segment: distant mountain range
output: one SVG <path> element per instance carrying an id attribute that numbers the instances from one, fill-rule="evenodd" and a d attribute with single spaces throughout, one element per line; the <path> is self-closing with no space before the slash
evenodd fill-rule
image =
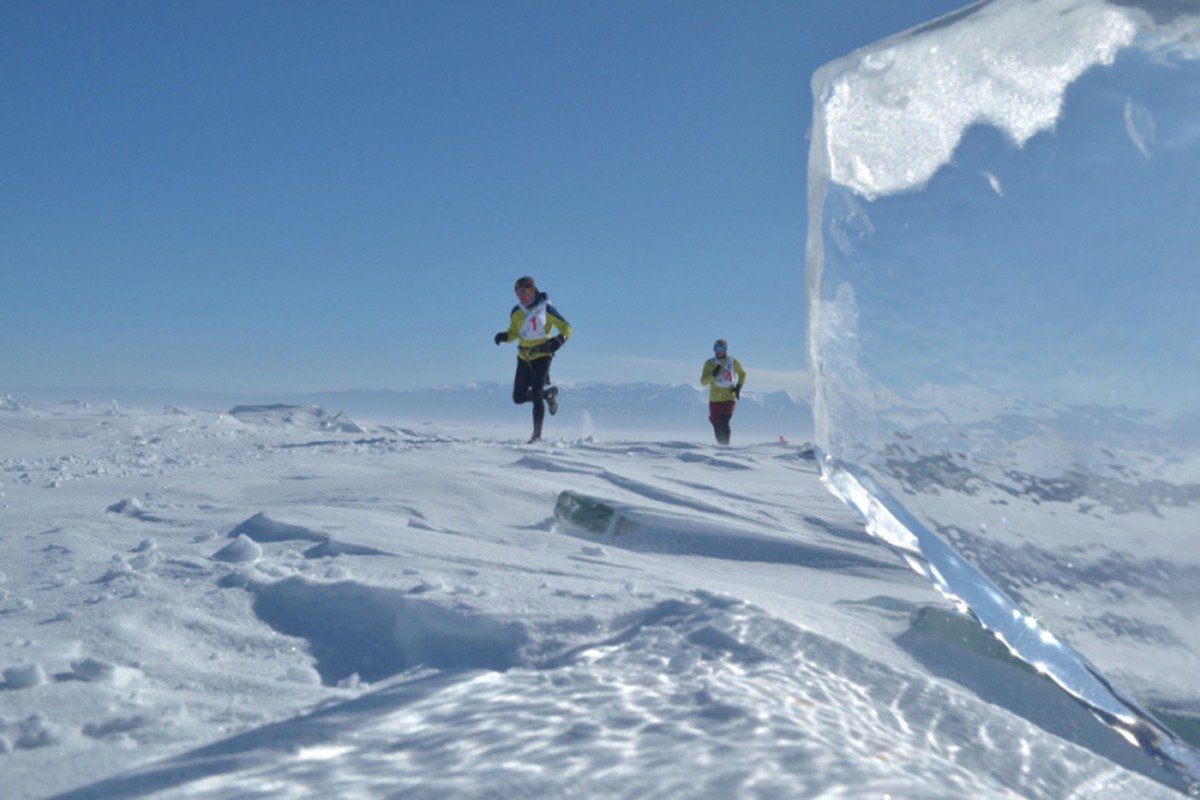
<path id="1" fill-rule="evenodd" d="M 476 424 L 525 425 L 529 418 L 529 406 L 515 407 L 511 400 L 511 385 L 499 381 L 451 387 L 410 390 L 352 390 L 280 395 L 193 392 L 119 387 L 97 389 L 63 388 L 10 392 L 14 397 L 50 401 L 74 400 L 98 404 L 118 403 L 149 408 L 170 405 L 225 412 L 238 405 L 276 403 L 318 405 L 332 413 L 343 412 L 359 422 Z M 710 431 L 707 415 L 707 390 L 685 385 L 652 384 L 560 383 L 558 422 L 569 422 L 573 429 L 592 429 L 607 434 L 618 431 L 697 438 Z M 745 390 L 734 419 L 735 435 L 803 440 L 811 438 L 812 428 L 810 404 L 785 392 L 758 392 Z"/>

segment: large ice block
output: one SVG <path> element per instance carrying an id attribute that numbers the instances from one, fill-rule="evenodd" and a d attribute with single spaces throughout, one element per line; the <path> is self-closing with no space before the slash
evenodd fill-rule
<path id="1" fill-rule="evenodd" d="M 1018 655 L 1044 672 L 1138 745 L 1158 751 L 1181 774 L 1200 780 L 1195 719 L 1200 718 L 1200 187 L 1200 3 L 1174 0 L 991 0 L 869 47 L 823 67 L 814 78 L 815 111 L 810 154 L 807 292 L 816 435 L 828 484 L 867 515 L 871 531 L 902 551 L 946 593 L 964 604 Z"/>

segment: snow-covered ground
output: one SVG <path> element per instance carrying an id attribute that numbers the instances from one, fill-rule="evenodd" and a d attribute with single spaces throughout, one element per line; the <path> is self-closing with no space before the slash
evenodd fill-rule
<path id="1" fill-rule="evenodd" d="M 1169 776 L 1047 681 L 1014 661 L 892 552 L 864 534 L 859 520 L 824 489 L 805 444 L 771 443 L 724 448 L 686 441 L 558 440 L 535 446 L 462 428 L 373 424 L 300 409 L 242 409 L 238 414 L 7 402 L 0 410 L 0 770 L 4 798 L 246 797 L 885 797 L 1170 797 Z"/>

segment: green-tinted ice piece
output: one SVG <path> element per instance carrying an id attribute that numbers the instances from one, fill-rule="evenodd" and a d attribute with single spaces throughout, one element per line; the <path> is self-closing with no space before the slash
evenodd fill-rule
<path id="1" fill-rule="evenodd" d="M 599 535 L 621 536 L 637 529 L 638 524 L 620 514 L 613 506 L 604 501 L 569 491 L 562 491 L 557 500 L 554 513 L 555 518 L 559 523 Z"/>

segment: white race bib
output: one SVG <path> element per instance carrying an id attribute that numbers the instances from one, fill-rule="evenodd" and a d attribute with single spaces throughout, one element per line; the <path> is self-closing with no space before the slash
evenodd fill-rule
<path id="1" fill-rule="evenodd" d="M 733 359 L 730 355 L 724 359 L 724 363 L 714 358 L 714 362 L 722 367 L 715 379 L 716 386 L 724 388 L 731 388 L 736 385 L 736 377 L 733 368 Z"/>
<path id="2" fill-rule="evenodd" d="M 544 339 L 547 335 L 545 330 L 547 319 L 547 312 L 548 300 L 544 300 L 532 308 L 523 309 L 526 316 L 519 333 L 520 338 L 525 341 Z"/>

